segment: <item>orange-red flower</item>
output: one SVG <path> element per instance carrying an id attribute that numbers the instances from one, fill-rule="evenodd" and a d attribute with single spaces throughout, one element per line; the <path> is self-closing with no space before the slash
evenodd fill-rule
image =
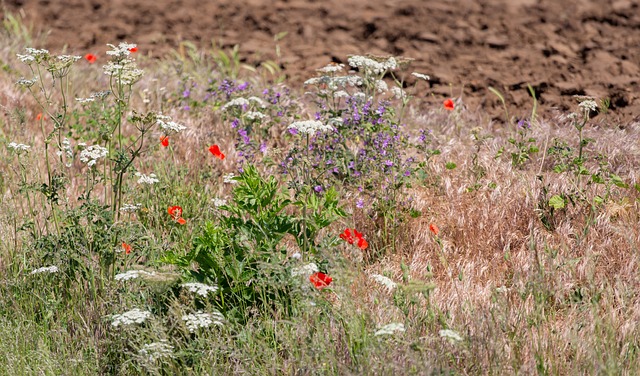
<path id="1" fill-rule="evenodd" d="M 320 272 L 316 272 L 309 277 L 310 282 L 318 289 L 322 289 L 328 286 L 332 281 L 332 277 L 324 273 Z"/>
<path id="2" fill-rule="evenodd" d="M 160 140 L 163 147 L 167 147 L 169 144 L 169 137 L 167 136 L 161 136 Z"/>
<path id="3" fill-rule="evenodd" d="M 365 250 L 368 246 L 368 242 L 363 237 L 361 237 L 359 238 L 358 239 L 357 245 L 360 249 Z"/>
<path id="4" fill-rule="evenodd" d="M 128 51 L 132 53 L 134 53 L 138 51 L 138 47 L 131 47 L 133 48 L 129 48 Z"/>
<path id="5" fill-rule="evenodd" d="M 187 222 L 186 221 L 182 216 L 183 211 L 181 207 L 179 206 L 173 206 L 168 208 L 168 212 L 170 216 L 171 216 L 173 220 L 182 225 L 183 225 Z"/>
<path id="6" fill-rule="evenodd" d="M 36 120 L 39 121 L 45 118 L 42 113 L 38 113 L 36 117 Z"/>
<path id="7" fill-rule="evenodd" d="M 351 232 L 349 228 L 345 229 L 343 233 L 339 235 L 340 238 L 346 241 L 350 244 L 353 244 L 355 240 L 354 239 L 351 234 Z"/>
<path id="8" fill-rule="evenodd" d="M 132 247 L 128 244 L 124 242 L 123 241 L 122 246 L 126 254 L 130 254 L 132 249 Z"/>
<path id="9" fill-rule="evenodd" d="M 356 243 L 357 246 L 363 250 L 365 250 L 368 246 L 368 242 L 364 239 L 363 234 L 355 229 L 356 228 L 352 229 L 346 228 L 343 233 L 338 236 L 350 244 Z M 351 234 L 353 230 L 353 235 Z"/>
<path id="10" fill-rule="evenodd" d="M 89 53 L 85 55 L 84 58 L 91 64 L 95 63 L 97 59 L 97 56 L 93 54 Z"/>
<path id="11" fill-rule="evenodd" d="M 452 99 L 447 99 L 443 102 L 445 110 L 453 111 L 454 109 L 454 103 Z"/>
<path id="12" fill-rule="evenodd" d="M 219 146 L 217 145 L 213 145 L 209 147 L 209 151 L 216 157 L 222 160 L 226 159 L 225 158 L 225 155 L 221 152 Z"/>
<path id="13" fill-rule="evenodd" d="M 434 223 L 430 223 L 429 228 L 429 229 L 433 234 L 437 236 L 439 233 L 439 228 Z"/>

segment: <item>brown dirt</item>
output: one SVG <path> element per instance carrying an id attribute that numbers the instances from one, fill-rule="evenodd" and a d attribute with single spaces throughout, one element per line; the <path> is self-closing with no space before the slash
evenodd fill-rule
<path id="1" fill-rule="evenodd" d="M 249 0 L 245 1 L 161 0 L 4 0 L 6 8 L 14 13 L 22 10 L 27 20 L 43 31 L 50 30 L 47 47 L 55 51 L 66 45 L 75 53 L 105 51 L 104 44 L 125 41 L 138 43 L 142 51 L 158 56 L 188 39 L 203 47 L 210 47 L 212 40 L 223 47 L 240 44 L 242 53 L 251 63 L 275 56 L 274 34 L 287 31 L 287 35 L 281 43 L 283 65 L 292 79 L 301 80 L 314 74 L 313 70 L 331 61 L 345 62 L 348 54 L 392 54 L 415 58 L 414 70 L 432 75 L 431 89 L 423 95 L 434 103 L 447 95 L 463 96 L 464 103 L 472 110 L 482 108 L 497 116 L 501 115 L 499 102 L 486 88 L 491 85 L 508 94 L 512 114 L 523 115 L 530 111 L 532 101 L 527 92 L 528 82 L 537 90 L 542 111 L 548 114 L 573 109 L 576 103 L 573 95 L 582 94 L 611 99 L 612 120 L 624 123 L 640 120 L 640 4 L 634 0 L 481 0 L 440 1 L 432 0 L 322 0 Z"/>

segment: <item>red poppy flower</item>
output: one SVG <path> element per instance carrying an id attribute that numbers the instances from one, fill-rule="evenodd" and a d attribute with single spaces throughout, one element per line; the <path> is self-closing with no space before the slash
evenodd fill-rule
<path id="1" fill-rule="evenodd" d="M 131 47 L 133 48 L 129 48 L 128 51 L 132 53 L 134 53 L 138 51 L 138 47 Z"/>
<path id="2" fill-rule="evenodd" d="M 186 224 L 186 220 L 182 217 L 183 209 L 179 206 L 173 206 L 168 208 L 168 212 L 170 216 L 171 216 L 173 220 L 182 225 Z"/>
<path id="3" fill-rule="evenodd" d="M 318 289 L 322 289 L 326 287 L 332 282 L 332 278 L 328 275 L 321 272 L 316 272 L 309 277 L 310 282 Z"/>
<path id="4" fill-rule="evenodd" d="M 357 245 L 361 250 L 365 250 L 368 246 L 368 242 L 364 238 L 360 237 L 358 239 Z"/>
<path id="5" fill-rule="evenodd" d="M 349 228 L 345 229 L 343 233 L 339 235 L 340 238 L 346 241 L 350 244 L 353 244 L 355 240 L 354 239 L 351 234 L 351 232 Z"/>
<path id="6" fill-rule="evenodd" d="M 453 111 L 454 109 L 454 103 L 452 99 L 447 99 L 443 102 L 445 110 Z"/>
<path id="7" fill-rule="evenodd" d="M 219 146 L 217 145 L 213 145 L 209 147 L 209 151 L 216 157 L 222 160 L 226 159 L 225 158 L 225 155 L 221 152 Z"/>
<path id="8" fill-rule="evenodd" d="M 95 63 L 97 59 L 97 56 L 93 54 L 89 53 L 85 55 L 84 58 L 91 64 Z"/>
<path id="9" fill-rule="evenodd" d="M 124 242 L 122 244 L 123 249 L 124 249 L 126 254 L 130 254 L 132 249 L 132 247 L 128 244 Z"/>
<path id="10" fill-rule="evenodd" d="M 439 228 L 433 223 L 432 222 L 429 226 L 429 230 L 435 235 L 437 236 L 439 232 Z"/>
<path id="11" fill-rule="evenodd" d="M 161 136 L 160 140 L 163 147 L 167 147 L 169 144 L 169 137 L 167 136 Z"/>
<path id="12" fill-rule="evenodd" d="M 44 117 L 42 113 L 38 113 L 36 117 L 36 120 L 40 121 L 40 120 L 44 119 Z"/>

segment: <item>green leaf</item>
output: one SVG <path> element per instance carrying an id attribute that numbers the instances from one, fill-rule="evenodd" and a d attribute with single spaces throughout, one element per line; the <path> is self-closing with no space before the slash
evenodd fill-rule
<path id="1" fill-rule="evenodd" d="M 613 184 L 621 188 L 628 188 L 628 184 L 624 183 L 624 182 L 620 176 L 613 174 L 611 176 L 611 180 Z"/>
<path id="2" fill-rule="evenodd" d="M 445 165 L 446 169 L 451 170 L 455 169 L 457 167 L 456 163 L 452 162 L 447 162 Z"/>
<path id="3" fill-rule="evenodd" d="M 549 199 L 549 206 L 550 206 L 556 209 L 561 209 L 565 207 L 565 201 L 562 197 L 558 195 L 555 195 Z"/>

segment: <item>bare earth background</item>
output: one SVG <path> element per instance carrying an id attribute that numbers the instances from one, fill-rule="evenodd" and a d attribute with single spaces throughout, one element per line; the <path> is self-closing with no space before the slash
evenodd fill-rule
<path id="1" fill-rule="evenodd" d="M 282 63 L 293 85 L 315 74 L 313 70 L 333 61 L 345 62 L 348 54 L 391 54 L 415 58 L 414 70 L 431 75 L 431 89 L 423 94 L 428 101 L 441 102 L 443 96 L 461 96 L 470 110 L 484 109 L 494 116 L 501 116 L 499 101 L 486 88 L 491 85 L 508 94 L 512 114 L 523 115 L 530 111 L 532 103 L 527 91 L 527 83 L 531 83 L 538 93 L 542 111 L 549 115 L 573 109 L 576 103 L 572 96 L 577 94 L 611 98 L 612 120 L 623 124 L 640 120 L 640 2 L 633 0 L 466 0 L 454 1 L 432 0 L 322 0 L 208 0 L 4 0 L 2 10 L 22 14 L 35 29 L 51 33 L 45 47 L 57 53 L 66 45 L 69 52 L 80 54 L 91 52 L 104 55 L 105 44 L 123 41 L 138 43 L 141 53 L 160 56 L 187 39 L 206 49 L 214 43 L 227 47 L 240 44 L 242 56 L 250 63 L 275 58 L 274 35 L 285 31 L 289 34 L 281 41 Z"/>

